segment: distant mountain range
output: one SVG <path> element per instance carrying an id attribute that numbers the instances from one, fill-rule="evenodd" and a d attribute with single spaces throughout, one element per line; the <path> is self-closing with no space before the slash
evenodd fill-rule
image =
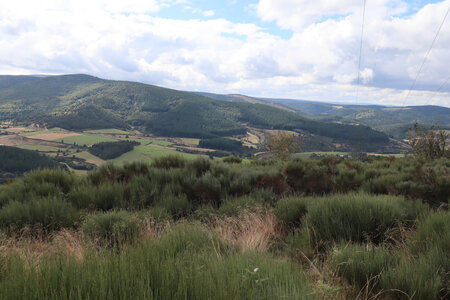
<path id="1" fill-rule="evenodd" d="M 417 119 L 421 122 L 429 123 L 433 120 L 442 120 L 441 125 L 450 125 L 448 108 L 431 106 L 400 109 L 391 107 L 373 106 L 338 105 L 315 102 L 278 99 L 261 99 L 238 95 L 223 95 L 180 91 L 134 82 L 105 80 L 87 75 L 63 75 L 59 76 L 0 76 L 0 121 L 13 121 L 17 123 L 32 124 L 75 130 L 110 128 L 128 129 L 132 127 L 148 133 L 160 136 L 208 138 L 242 136 L 249 131 L 282 130 L 295 131 L 305 136 L 305 150 L 341 150 L 350 151 L 359 147 L 369 151 L 394 151 L 398 145 L 385 134 L 369 127 L 406 124 Z"/>
<path id="2" fill-rule="evenodd" d="M 445 129 L 450 129 L 450 108 L 445 107 L 428 105 L 424 106 L 406 106 L 402 107 L 365 104 L 363 105 L 339 104 L 301 100 L 269 98 L 258 98 L 239 95 L 225 95 L 206 93 L 198 93 L 218 100 L 235 101 L 239 102 L 246 101 L 256 103 L 264 103 L 282 109 L 286 109 L 300 114 L 307 117 L 328 122 L 340 122 L 348 124 L 352 124 L 356 123 L 366 125 L 378 130 L 382 131 L 397 138 L 404 138 L 408 130 L 416 121 L 421 124 L 426 125 L 437 125 Z"/>

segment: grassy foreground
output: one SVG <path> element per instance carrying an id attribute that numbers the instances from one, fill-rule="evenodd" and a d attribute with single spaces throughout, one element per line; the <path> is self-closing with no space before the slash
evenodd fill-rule
<path id="1" fill-rule="evenodd" d="M 450 264 L 450 215 L 447 209 L 450 189 L 449 160 L 424 162 L 410 159 L 375 158 L 367 162 L 344 161 L 329 157 L 321 160 L 261 161 L 246 163 L 225 163 L 201 158 L 189 161 L 179 156 L 157 158 L 151 164 L 137 163 L 122 166 L 106 165 L 84 176 L 57 170 L 35 171 L 0 188 L 0 299 L 444 299 L 449 296 Z"/>

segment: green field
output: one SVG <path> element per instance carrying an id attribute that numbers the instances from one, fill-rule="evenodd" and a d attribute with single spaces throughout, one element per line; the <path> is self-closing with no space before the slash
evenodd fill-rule
<path id="1" fill-rule="evenodd" d="M 106 129 L 92 130 L 84 131 L 85 133 L 102 134 L 114 134 L 127 135 L 132 134 L 129 132 L 117 129 L 110 128 L 112 129 Z"/>
<path id="2" fill-rule="evenodd" d="M 59 133 L 63 132 L 67 132 L 67 130 L 63 130 L 65 129 L 55 127 L 48 130 L 47 130 L 29 131 L 20 133 L 19 135 L 22 136 L 31 136 L 35 135 L 48 133 L 51 132 L 59 132 Z"/>
<path id="3" fill-rule="evenodd" d="M 172 154 L 180 155 L 187 158 L 194 158 L 200 155 L 190 154 L 184 153 L 173 150 L 167 149 L 161 147 L 149 145 L 141 145 L 135 147 L 134 150 L 124 154 L 119 157 L 112 160 L 111 161 L 116 164 L 122 164 L 126 162 L 141 161 L 147 161 L 159 157 Z"/>
<path id="4" fill-rule="evenodd" d="M 151 144 L 163 146 L 169 146 L 174 144 L 174 143 L 166 141 L 158 140 L 151 140 Z"/>
<path id="5" fill-rule="evenodd" d="M 78 145 L 91 145 L 102 142 L 110 142 L 117 141 L 117 139 L 96 135 L 81 135 L 77 136 L 73 136 L 60 139 L 54 140 L 55 142 L 59 142 L 67 144 L 72 144 L 76 143 Z"/>
<path id="6" fill-rule="evenodd" d="M 151 141 L 147 139 L 133 138 L 119 138 L 119 140 L 130 141 L 134 141 L 140 143 L 142 145 L 148 145 Z"/>
<path id="7" fill-rule="evenodd" d="M 43 152 L 55 152 L 61 149 L 56 147 L 44 145 L 20 145 L 16 147 L 19 148 L 29 150 L 35 150 Z"/>
<path id="8" fill-rule="evenodd" d="M 76 157 L 81 158 L 87 161 L 88 162 L 96 165 L 99 166 L 105 162 L 101 159 L 95 156 L 88 152 L 84 151 L 85 152 L 80 152 L 75 154 Z"/>
<path id="9" fill-rule="evenodd" d="M 345 155 L 349 154 L 347 153 L 349 152 L 303 152 L 299 153 L 294 153 L 292 157 L 294 158 L 309 157 L 314 154 L 318 155 L 327 156 Z"/>

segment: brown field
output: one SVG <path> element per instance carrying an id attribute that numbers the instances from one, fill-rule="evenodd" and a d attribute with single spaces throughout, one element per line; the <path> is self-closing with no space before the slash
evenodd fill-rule
<path id="1" fill-rule="evenodd" d="M 36 128 L 22 127 L 10 127 L 6 129 L 3 130 L 10 133 L 17 133 L 30 132 L 36 130 Z"/>
<path id="2" fill-rule="evenodd" d="M 0 136 L 0 144 L 2 144 L 6 146 L 11 146 L 32 145 L 44 145 L 56 147 L 65 148 L 68 146 L 66 145 L 50 141 L 30 139 L 30 138 L 17 135 L 7 135 L 5 136 Z"/>
<path id="3" fill-rule="evenodd" d="M 75 136 L 79 136 L 82 134 L 73 132 L 66 133 L 50 132 L 48 133 L 38 134 L 31 136 L 33 140 L 34 139 L 38 139 L 42 140 L 51 141 L 68 137 Z"/>

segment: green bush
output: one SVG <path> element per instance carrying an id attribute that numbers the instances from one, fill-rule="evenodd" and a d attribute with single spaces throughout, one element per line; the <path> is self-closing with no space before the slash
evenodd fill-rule
<path id="1" fill-rule="evenodd" d="M 87 217 L 82 226 L 83 234 L 89 239 L 103 246 L 118 247 L 125 243 L 133 242 L 137 239 L 139 232 L 139 225 L 137 219 L 129 213 L 125 211 L 110 211 L 91 215 Z"/>
<path id="2" fill-rule="evenodd" d="M 296 191 L 300 192 L 304 192 L 308 194 L 322 194 L 330 192 L 333 188 L 333 177 L 328 167 L 311 161 L 295 160 L 285 166 L 284 172 L 286 176 L 286 180 L 289 186 Z"/>
<path id="3" fill-rule="evenodd" d="M 186 195 L 175 195 L 170 193 L 166 193 L 157 201 L 156 205 L 163 208 L 172 216 L 176 218 L 180 218 L 187 215 L 191 212 L 192 208 L 192 204 L 187 199 Z"/>
<path id="4" fill-rule="evenodd" d="M 224 216 L 238 216 L 241 212 L 245 210 L 249 211 L 256 210 L 265 204 L 259 199 L 249 196 L 243 196 L 241 197 L 229 198 L 223 201 L 220 207 L 217 211 L 218 214 Z"/>
<path id="5" fill-rule="evenodd" d="M 24 203 L 36 198 L 40 198 L 52 196 L 59 197 L 63 194 L 67 194 L 71 190 L 79 184 L 76 176 L 60 169 L 45 169 L 43 170 L 37 170 L 26 174 L 22 180 L 17 180 L 10 184 L 0 187 L 0 207 L 10 202 L 15 201 Z"/>
<path id="6" fill-rule="evenodd" d="M 141 209 L 148 206 L 152 205 L 157 196 L 159 188 L 156 186 L 156 182 L 151 180 L 148 176 L 144 175 L 138 175 L 133 177 L 129 180 L 127 185 L 126 192 L 128 200 L 127 206 L 130 208 L 136 208 Z"/>
<path id="7" fill-rule="evenodd" d="M 200 177 L 201 176 L 211 169 L 212 164 L 210 160 L 206 158 L 202 157 L 200 157 L 198 158 L 193 160 L 188 163 L 187 166 L 188 168 L 193 170 L 195 173 L 197 177 Z"/>
<path id="8" fill-rule="evenodd" d="M 445 284 L 439 274 L 438 269 L 428 256 L 422 256 L 417 259 L 413 258 L 405 258 L 395 267 L 389 269 L 381 275 L 380 282 L 380 287 L 388 292 L 388 296 L 392 299 L 421 299 L 426 300 L 439 299 L 440 292 L 446 292 L 442 289 L 448 289 L 443 285 Z"/>
<path id="9" fill-rule="evenodd" d="M 187 162 L 185 158 L 183 156 L 179 155 L 167 155 L 169 156 L 158 157 L 160 158 L 155 158 L 152 162 L 152 166 L 156 168 L 163 169 L 179 168 L 183 168 L 186 164 Z"/>
<path id="10" fill-rule="evenodd" d="M 195 193 L 196 201 L 201 204 L 209 203 L 216 207 L 218 206 L 220 202 L 221 194 L 222 190 L 220 181 L 210 172 L 207 172 L 201 177 L 195 183 L 193 188 Z"/>
<path id="11" fill-rule="evenodd" d="M 223 162 L 233 164 L 240 164 L 242 162 L 242 158 L 235 156 L 230 156 L 223 158 Z"/>
<path id="12" fill-rule="evenodd" d="M 346 279 L 349 284 L 353 285 L 356 289 L 358 291 L 367 285 L 368 289 L 376 288 L 376 290 L 380 290 L 379 283 L 380 275 L 398 264 L 399 258 L 397 254 L 383 247 L 375 247 L 369 244 L 362 245 L 350 244 L 340 244 L 331 249 L 328 255 L 328 263 L 335 271 L 336 269 L 338 275 Z"/>
<path id="13" fill-rule="evenodd" d="M 408 201 L 401 197 L 391 196 L 374 196 L 361 193 L 353 193 L 355 194 L 339 195 L 317 198 L 310 198 L 304 201 L 309 201 L 308 212 L 305 217 L 305 224 L 310 227 L 316 244 L 342 240 L 346 241 L 361 242 L 370 242 L 379 243 L 385 239 L 384 233 L 389 229 L 395 227 L 398 223 L 413 220 L 427 208 L 414 202 Z"/>
<path id="14" fill-rule="evenodd" d="M 275 214 L 280 221 L 286 225 L 291 226 L 299 226 L 301 223 L 304 216 L 307 212 L 307 201 L 305 201 L 305 198 L 290 197 L 282 199 L 278 202 L 274 211 Z"/>
<path id="15" fill-rule="evenodd" d="M 445 252 L 450 253 L 450 213 L 446 212 L 441 212 L 437 213 L 432 213 L 418 223 L 417 228 L 417 232 L 413 236 L 413 244 L 415 248 L 415 252 L 426 252 L 434 248 L 438 248 Z"/>
<path id="16" fill-rule="evenodd" d="M 115 183 L 106 183 L 97 187 L 88 185 L 86 186 L 81 186 L 71 192 L 68 196 L 68 200 L 76 207 L 80 209 L 90 208 L 93 209 L 98 209 L 106 211 L 115 208 L 125 208 L 126 204 L 124 200 L 124 190 L 121 184 Z"/>
<path id="17" fill-rule="evenodd" d="M 108 163 L 101 165 L 98 169 L 93 172 L 89 173 L 88 177 L 91 182 L 95 185 L 100 185 L 107 182 L 111 183 L 118 182 L 123 180 L 123 173 L 121 168 L 111 163 Z"/>
<path id="18" fill-rule="evenodd" d="M 36 227 L 40 227 L 46 232 L 59 229 L 65 227 L 72 227 L 79 218 L 79 215 L 73 206 L 60 198 L 54 197 L 33 199 L 25 203 L 21 203 L 16 201 L 11 202 L 0 209 L 0 226 L 8 230 L 21 229 L 27 226 Z"/>

